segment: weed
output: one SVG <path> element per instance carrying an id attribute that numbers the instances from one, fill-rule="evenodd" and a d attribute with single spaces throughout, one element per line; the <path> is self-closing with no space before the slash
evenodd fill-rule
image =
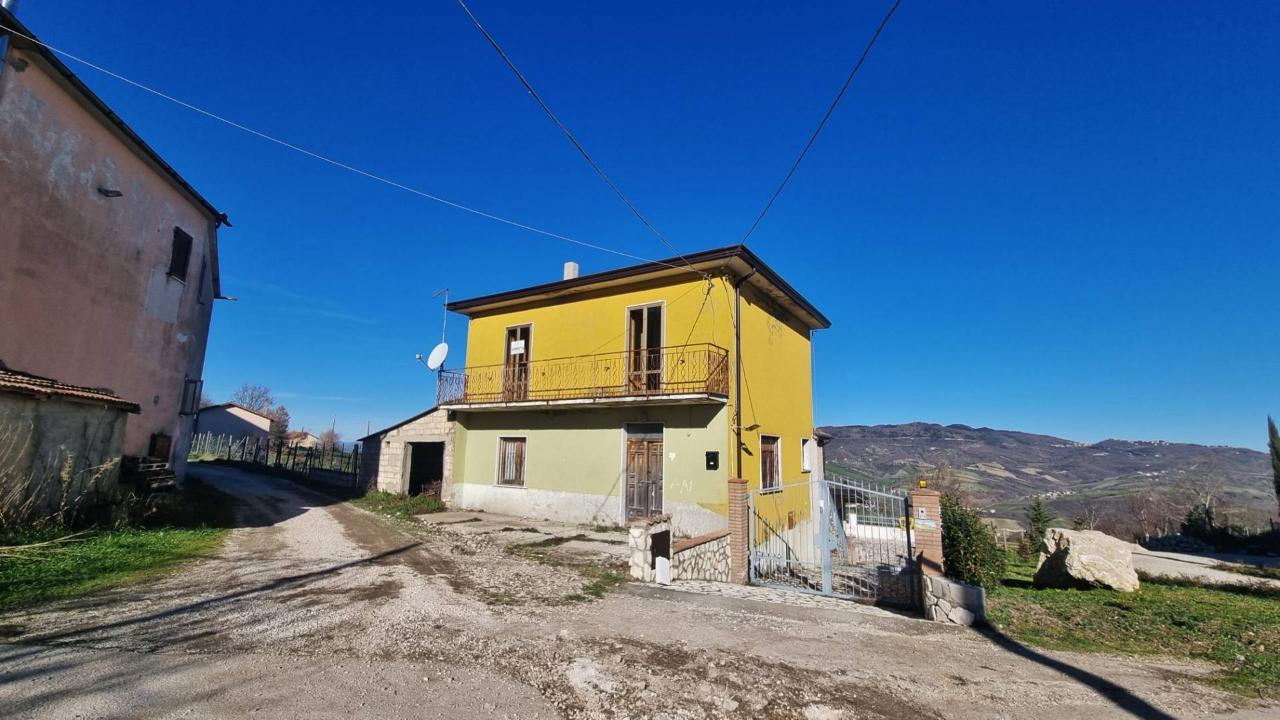
<path id="1" fill-rule="evenodd" d="M 350 500 L 350 504 L 372 512 L 400 519 L 406 520 L 414 516 L 439 512 L 446 510 L 444 505 L 438 498 L 422 495 L 414 496 L 404 496 L 392 493 L 380 491 L 374 491 Z"/>

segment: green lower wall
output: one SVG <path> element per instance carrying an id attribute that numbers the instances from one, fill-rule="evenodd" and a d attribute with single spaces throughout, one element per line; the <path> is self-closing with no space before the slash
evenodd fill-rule
<path id="1" fill-rule="evenodd" d="M 457 412 L 454 484 L 495 485 L 498 437 L 506 436 L 526 436 L 526 488 L 561 493 L 578 493 L 620 498 L 624 490 L 625 426 L 629 423 L 662 423 L 664 427 L 664 506 L 670 509 L 681 503 L 694 504 L 723 516 L 727 513 L 727 481 L 732 459 L 725 439 L 729 437 L 728 411 L 724 405 L 683 405 L 679 406 L 552 411 Z M 705 468 L 705 452 L 720 452 L 720 468 L 711 472 Z"/>

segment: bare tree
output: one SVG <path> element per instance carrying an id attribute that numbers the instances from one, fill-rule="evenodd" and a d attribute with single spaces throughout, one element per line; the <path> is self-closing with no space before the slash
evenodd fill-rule
<path id="1" fill-rule="evenodd" d="M 202 408 L 209 407 L 216 404 L 214 400 L 202 389 L 200 395 L 199 403 L 199 407 Z"/>
<path id="2" fill-rule="evenodd" d="M 231 402 L 254 412 L 262 412 L 268 410 L 275 404 L 274 399 L 269 388 L 265 386 L 248 384 L 241 385 L 231 396 Z"/>
<path id="3" fill-rule="evenodd" d="M 335 429 L 331 428 L 322 432 L 319 437 L 321 447 L 326 450 L 337 448 L 341 440 L 341 434 Z"/>
<path id="4" fill-rule="evenodd" d="M 1107 514 L 1097 502 L 1093 501 L 1086 501 L 1081 507 L 1080 512 L 1077 517 L 1084 529 L 1093 530 L 1097 530 L 1100 524 Z"/>
<path id="5" fill-rule="evenodd" d="M 944 461 L 937 461 L 931 471 L 922 474 L 921 479 L 925 480 L 929 488 L 936 490 L 943 495 L 954 498 L 962 504 L 968 506 L 970 502 L 970 498 L 964 484 L 955 474 L 949 464 Z"/>

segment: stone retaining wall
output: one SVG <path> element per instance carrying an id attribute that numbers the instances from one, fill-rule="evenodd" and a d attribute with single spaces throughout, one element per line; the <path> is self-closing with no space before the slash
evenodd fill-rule
<path id="1" fill-rule="evenodd" d="M 672 549 L 672 580 L 703 580 L 729 582 L 731 561 L 730 548 L 730 531 L 726 529 L 676 542 Z"/>
<path id="2" fill-rule="evenodd" d="M 921 575 L 922 605 L 926 619 L 966 626 L 985 623 L 985 593 L 981 587 L 956 582 L 941 576 Z"/>

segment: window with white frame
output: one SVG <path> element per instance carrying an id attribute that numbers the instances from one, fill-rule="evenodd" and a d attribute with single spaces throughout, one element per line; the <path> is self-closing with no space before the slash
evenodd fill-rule
<path id="1" fill-rule="evenodd" d="M 774 436 L 761 436 L 761 450 L 760 454 L 761 468 L 761 491 L 777 490 L 781 488 L 780 437 Z"/>
<path id="2" fill-rule="evenodd" d="M 526 439 L 522 437 L 499 437 L 497 484 L 503 486 L 523 487 L 525 483 L 524 473 L 525 469 L 525 451 Z"/>
<path id="3" fill-rule="evenodd" d="M 801 443 L 801 468 L 802 472 L 812 472 L 813 464 L 813 442 L 811 438 L 802 438 Z"/>

